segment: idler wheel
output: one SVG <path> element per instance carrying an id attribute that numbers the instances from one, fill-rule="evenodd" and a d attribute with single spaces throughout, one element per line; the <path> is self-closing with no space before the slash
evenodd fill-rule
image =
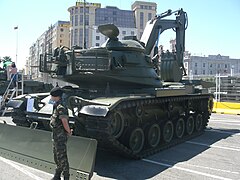
<path id="1" fill-rule="evenodd" d="M 143 149 L 145 137 L 144 139 L 144 133 L 142 129 L 141 128 L 137 128 L 133 130 L 130 135 L 129 142 L 129 147 L 133 152 L 134 154 L 138 153 Z"/>
<path id="2" fill-rule="evenodd" d="M 111 121 L 111 131 L 112 136 L 116 137 L 114 138 L 118 138 L 122 135 L 124 128 L 124 120 L 123 116 L 121 112 L 115 112 L 113 117 Z"/>
<path id="3" fill-rule="evenodd" d="M 163 129 L 163 140 L 168 143 L 169 142 L 172 140 L 174 132 L 173 127 L 173 123 L 171 121 L 167 121 L 164 126 Z"/>
<path id="4" fill-rule="evenodd" d="M 203 121 L 203 116 L 201 114 L 197 114 L 197 116 L 195 118 L 195 125 L 196 131 L 199 131 L 197 132 L 201 131 L 203 126 L 202 127 Z"/>
<path id="5" fill-rule="evenodd" d="M 155 147 L 159 144 L 161 135 L 161 131 L 160 128 L 158 124 L 152 124 L 149 128 L 147 132 L 147 141 L 149 146 L 151 147 Z"/>
<path id="6" fill-rule="evenodd" d="M 185 130 L 185 124 L 183 118 L 181 118 L 177 120 L 175 128 L 175 133 L 177 138 L 182 138 L 183 135 Z"/>
<path id="7" fill-rule="evenodd" d="M 193 116 L 189 116 L 186 122 L 186 131 L 188 135 L 191 135 L 193 133 L 194 129 L 194 120 Z"/>

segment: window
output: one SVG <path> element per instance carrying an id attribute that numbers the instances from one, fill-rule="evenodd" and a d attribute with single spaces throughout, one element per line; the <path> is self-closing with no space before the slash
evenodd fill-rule
<path id="1" fill-rule="evenodd" d="M 83 29 L 79 29 L 79 46 L 82 47 L 83 47 Z"/>
<path id="2" fill-rule="evenodd" d="M 60 40 L 60 43 L 62 43 L 62 40 Z"/>
<path id="3" fill-rule="evenodd" d="M 152 18 L 152 13 L 148 13 L 148 20 L 151 20 Z"/>
<path id="4" fill-rule="evenodd" d="M 126 35 L 126 31 L 122 31 L 122 34 L 125 35 Z"/>
<path id="5" fill-rule="evenodd" d="M 195 67 L 197 67 L 197 63 L 195 63 Z"/>
<path id="6" fill-rule="evenodd" d="M 75 14 L 79 13 L 78 12 L 78 7 L 75 7 Z"/>
<path id="7" fill-rule="evenodd" d="M 71 16 L 71 24 L 73 27 L 74 20 L 73 16 Z"/>
<path id="8" fill-rule="evenodd" d="M 142 12 L 140 12 L 140 28 L 143 29 L 144 27 L 143 28 L 144 20 L 144 13 Z"/>
<path id="9" fill-rule="evenodd" d="M 195 70 L 194 74 L 197 75 L 197 70 Z"/>
<path id="10" fill-rule="evenodd" d="M 210 64 L 210 67 L 212 67 L 212 64 Z"/>
<path id="11" fill-rule="evenodd" d="M 218 64 L 218 68 L 220 68 L 220 64 Z"/>
<path id="12" fill-rule="evenodd" d="M 131 35 L 133 36 L 135 34 L 134 31 L 131 31 Z"/>
<path id="13" fill-rule="evenodd" d="M 86 15 L 85 18 L 85 25 L 89 25 L 89 15 Z"/>
<path id="14" fill-rule="evenodd" d="M 79 20 L 81 26 L 82 24 L 83 26 L 83 15 L 80 15 L 80 22 Z"/>
<path id="15" fill-rule="evenodd" d="M 203 70 L 203 75 L 205 75 L 205 70 Z"/>
<path id="16" fill-rule="evenodd" d="M 75 15 L 75 26 L 78 26 L 78 15 Z"/>
<path id="17" fill-rule="evenodd" d="M 226 63 L 225 66 L 226 69 L 228 67 Z"/>
<path id="18" fill-rule="evenodd" d="M 205 63 L 203 63 L 203 67 L 205 67 Z"/>
<path id="19" fill-rule="evenodd" d="M 65 30 L 62 28 L 60 28 L 60 31 L 63 32 Z"/>
<path id="20" fill-rule="evenodd" d="M 75 29 L 74 32 L 74 45 L 77 45 L 78 43 L 77 39 L 78 35 L 78 29 Z"/>
<path id="21" fill-rule="evenodd" d="M 100 36 L 96 36 L 96 40 L 100 40 Z"/>
<path id="22" fill-rule="evenodd" d="M 101 44 L 97 43 L 96 42 L 96 46 L 99 46 Z"/>

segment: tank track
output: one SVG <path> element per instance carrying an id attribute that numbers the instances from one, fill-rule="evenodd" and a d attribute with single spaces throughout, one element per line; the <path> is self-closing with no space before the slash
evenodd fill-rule
<path id="1" fill-rule="evenodd" d="M 203 126 L 202 130 L 197 132 L 195 131 L 190 135 L 185 135 L 181 138 L 177 138 L 173 137 L 173 139 L 168 143 L 160 143 L 157 147 L 145 149 L 138 153 L 133 153 L 133 151 L 113 136 L 111 134 L 111 116 L 101 117 L 87 116 L 85 121 L 86 125 L 87 132 L 87 136 L 98 140 L 99 146 L 105 149 L 119 154 L 125 157 L 133 159 L 141 159 L 159 152 L 166 149 L 198 136 L 202 134 L 208 123 L 208 120 L 210 116 L 208 106 L 204 108 L 203 116 L 204 114 L 203 122 L 202 126 Z M 189 100 L 198 100 L 198 101 L 202 100 L 206 103 L 208 103 L 210 95 L 187 95 L 189 96 L 169 97 L 164 97 L 140 99 L 122 102 L 114 109 L 116 109 L 124 111 L 125 109 L 134 107 L 140 104 L 145 106 L 150 105 L 173 102 L 179 102 Z"/>

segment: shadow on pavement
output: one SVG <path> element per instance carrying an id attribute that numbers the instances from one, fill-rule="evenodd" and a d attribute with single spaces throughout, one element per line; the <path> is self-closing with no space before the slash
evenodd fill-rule
<path id="1" fill-rule="evenodd" d="M 211 145 L 221 140 L 226 139 L 237 133 L 240 133 L 240 129 L 214 129 L 212 128 L 207 130 L 204 134 L 191 140 L 168 149 L 146 158 L 145 159 L 156 162 L 160 164 L 147 162 L 144 160 L 135 160 L 127 159 L 107 151 L 98 150 L 97 155 L 95 168 L 95 172 L 98 176 L 107 178 L 118 179 L 148 179 L 153 177 L 180 162 L 188 161 L 199 154 L 209 149 Z M 200 144 L 197 145 L 190 142 L 196 142 Z"/>

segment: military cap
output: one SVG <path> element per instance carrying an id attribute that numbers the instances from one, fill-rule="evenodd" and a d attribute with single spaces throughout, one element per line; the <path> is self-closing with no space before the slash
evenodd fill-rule
<path id="1" fill-rule="evenodd" d="M 54 96 L 55 97 L 59 96 L 60 98 L 62 96 L 63 92 L 63 90 L 59 87 L 55 87 L 50 91 L 50 95 Z"/>

